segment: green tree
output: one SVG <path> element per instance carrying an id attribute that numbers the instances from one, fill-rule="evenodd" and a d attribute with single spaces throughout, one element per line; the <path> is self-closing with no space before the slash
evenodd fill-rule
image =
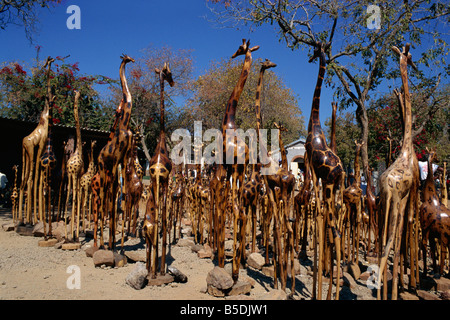
<path id="1" fill-rule="evenodd" d="M 242 67 L 242 61 L 225 59 L 212 62 L 208 70 L 193 83 L 193 96 L 187 103 L 184 113 L 188 129 L 193 130 L 193 120 L 201 121 L 203 130 L 214 128 L 221 128 L 223 118 L 230 95 L 239 78 Z M 276 71 L 270 70 L 265 71 L 261 100 L 261 108 L 263 127 L 267 129 L 275 128 L 274 122 L 281 123 L 288 131 L 283 133 L 282 137 L 285 144 L 297 139 L 301 136 L 305 136 L 304 118 L 299 107 L 298 101 L 291 89 L 286 86 L 281 78 L 276 75 Z M 237 127 L 245 131 L 251 128 L 256 129 L 255 101 L 256 89 L 260 68 L 261 59 L 255 59 L 253 63 L 243 91 L 239 100 L 236 115 L 236 120 Z"/>
<path id="2" fill-rule="evenodd" d="M 54 90 L 55 97 L 53 120 L 55 124 L 74 125 L 73 110 L 74 90 L 80 91 L 80 122 L 82 126 L 97 129 L 106 129 L 102 116 L 104 112 L 98 92 L 94 88 L 94 84 L 110 84 L 115 81 L 103 76 L 79 75 L 78 62 L 72 63 L 66 62 L 67 58 L 57 56 L 52 66 L 50 77 L 50 84 Z M 11 118 L 37 122 L 44 107 L 47 90 L 47 81 L 45 71 L 42 67 L 45 61 L 38 61 L 37 66 L 28 70 L 17 62 L 4 63 L 0 70 L 0 114 Z"/>

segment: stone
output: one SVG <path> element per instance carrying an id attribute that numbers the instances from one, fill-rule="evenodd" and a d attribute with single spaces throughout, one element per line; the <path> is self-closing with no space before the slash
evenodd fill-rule
<path id="1" fill-rule="evenodd" d="M 130 263 L 141 262 L 146 262 L 146 254 L 145 250 L 137 250 L 139 251 L 134 250 L 132 251 L 127 251 L 126 250 L 125 255 Z"/>
<path id="2" fill-rule="evenodd" d="M 442 292 L 440 296 L 441 299 L 444 300 L 450 300 L 450 290 L 445 290 L 447 291 Z"/>
<path id="3" fill-rule="evenodd" d="M 361 272 L 358 264 L 354 262 L 351 262 L 348 266 L 348 273 L 356 280 L 358 280 L 361 274 Z"/>
<path id="4" fill-rule="evenodd" d="M 168 274 L 162 275 L 158 274 L 156 278 L 152 278 L 151 276 L 147 276 L 147 280 L 148 280 L 147 286 L 160 286 L 168 284 L 174 281 L 174 277 Z"/>
<path id="5" fill-rule="evenodd" d="M 232 296 L 241 295 L 245 295 L 249 294 L 252 288 L 251 284 L 250 283 L 246 281 L 242 281 L 238 280 L 232 287 L 230 291 L 226 293 L 228 294 L 226 295 Z"/>
<path id="6" fill-rule="evenodd" d="M 274 289 L 259 296 L 257 300 L 287 300 L 287 293 L 280 289 Z"/>
<path id="7" fill-rule="evenodd" d="M 361 274 L 359 278 L 359 280 L 360 280 L 365 283 L 369 278 L 371 276 L 370 272 L 366 271 L 362 273 Z"/>
<path id="8" fill-rule="evenodd" d="M 225 292 L 211 285 L 207 285 L 207 290 L 208 294 L 209 294 L 215 297 L 225 297 Z"/>
<path id="9" fill-rule="evenodd" d="M 172 266 L 168 266 L 168 272 L 174 277 L 174 281 L 180 283 L 186 283 L 188 280 L 187 276 L 181 272 L 181 271 L 176 268 Z"/>
<path id="10" fill-rule="evenodd" d="M 249 266 L 258 270 L 261 270 L 265 263 L 265 259 L 260 253 L 254 252 L 249 255 L 247 259 L 247 263 Z"/>
<path id="11" fill-rule="evenodd" d="M 86 248 L 85 251 L 87 257 L 93 257 L 93 255 L 98 249 L 99 251 L 99 249 L 98 245 L 97 247 L 93 246 L 90 246 Z"/>
<path id="12" fill-rule="evenodd" d="M 124 255 L 120 254 L 116 252 L 114 252 L 114 266 L 117 267 L 122 267 L 127 264 L 127 257 Z"/>
<path id="13" fill-rule="evenodd" d="M 419 297 L 413 294 L 406 291 L 399 293 L 399 299 L 402 300 L 414 301 L 415 300 L 420 300 Z"/>
<path id="14" fill-rule="evenodd" d="M 14 223 L 5 223 L 7 224 L 3 224 L 2 227 L 5 232 L 13 231 L 15 228 L 15 227 Z"/>
<path id="15" fill-rule="evenodd" d="M 211 258 L 213 255 L 212 249 L 211 248 L 208 244 L 204 244 L 202 248 L 197 253 L 198 257 L 202 259 L 207 258 Z"/>
<path id="16" fill-rule="evenodd" d="M 41 221 L 34 225 L 32 232 L 34 237 L 43 237 L 44 235 L 44 226 L 42 221 Z M 46 225 L 46 228 L 48 232 L 48 225 Z"/>
<path id="17" fill-rule="evenodd" d="M 450 290 L 450 279 L 446 278 L 442 276 L 438 279 L 434 279 L 436 283 L 436 290 L 439 291 L 445 291 Z"/>
<path id="18" fill-rule="evenodd" d="M 343 285 L 349 287 L 350 289 L 354 289 L 358 286 L 355 280 L 349 273 L 345 272 L 343 272 L 342 277 Z"/>
<path id="19" fill-rule="evenodd" d="M 64 250 L 77 250 L 81 248 L 81 243 L 75 242 L 71 242 L 67 243 L 63 243 L 61 249 Z"/>
<path id="20" fill-rule="evenodd" d="M 301 273 L 301 267 L 300 262 L 296 259 L 294 259 L 294 275 L 300 275 Z M 286 269 L 288 277 L 289 276 L 291 276 L 291 264 L 289 260 Z"/>
<path id="21" fill-rule="evenodd" d="M 33 226 L 29 225 L 18 225 L 16 228 L 16 233 L 17 233 L 22 236 L 33 236 Z"/>
<path id="22" fill-rule="evenodd" d="M 215 266 L 208 274 L 206 278 L 206 281 L 208 285 L 212 286 L 221 290 L 226 290 L 232 287 L 234 282 L 231 276 L 228 272 L 226 272 L 224 268 L 221 268 L 217 266 Z"/>
<path id="23" fill-rule="evenodd" d="M 38 241 L 38 246 L 41 247 L 49 247 L 56 246 L 54 245 L 59 242 L 58 241 L 57 239 L 49 239 L 47 240 L 42 240 Z"/>
<path id="24" fill-rule="evenodd" d="M 139 290 L 145 287 L 147 282 L 147 278 L 148 272 L 144 263 L 140 262 L 137 262 L 134 269 L 127 275 L 126 280 L 125 280 L 128 285 L 137 290 Z"/>
<path id="25" fill-rule="evenodd" d="M 95 266 L 98 267 L 102 265 L 104 265 L 112 267 L 115 265 L 115 259 L 113 251 L 100 249 L 96 251 L 93 255 L 93 261 Z"/>
<path id="26" fill-rule="evenodd" d="M 418 295 L 420 299 L 425 300 L 441 300 L 438 296 L 428 291 L 422 290 L 417 290 L 417 295 Z"/>
<path id="27" fill-rule="evenodd" d="M 273 278 L 274 276 L 274 266 L 264 266 L 262 269 L 262 273 L 267 276 Z"/>
<path id="28" fill-rule="evenodd" d="M 57 238 L 59 242 L 64 240 L 65 238 L 66 227 L 64 223 L 64 221 L 62 221 L 58 223 L 55 228 L 52 228 L 52 235 Z M 69 227 L 68 225 L 67 227 Z"/>
<path id="29" fill-rule="evenodd" d="M 179 239 L 176 245 L 176 246 L 183 247 L 193 247 L 195 245 L 194 241 L 191 240 L 186 238 L 181 238 L 183 239 Z"/>

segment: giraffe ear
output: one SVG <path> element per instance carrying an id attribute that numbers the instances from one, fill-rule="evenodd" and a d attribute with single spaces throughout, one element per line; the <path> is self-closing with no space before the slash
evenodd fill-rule
<path id="1" fill-rule="evenodd" d="M 155 69 L 155 73 L 159 74 L 160 73 L 160 69 L 156 68 Z"/>
<path id="2" fill-rule="evenodd" d="M 391 49 L 400 56 L 401 55 L 401 51 L 397 48 L 399 47 L 393 46 L 392 45 Z"/>
<path id="3" fill-rule="evenodd" d="M 260 46 L 255 46 L 251 48 L 250 51 L 251 52 L 258 50 Z"/>

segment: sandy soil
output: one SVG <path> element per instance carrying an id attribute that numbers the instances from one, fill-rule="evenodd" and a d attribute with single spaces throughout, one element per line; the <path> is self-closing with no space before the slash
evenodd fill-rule
<path id="1" fill-rule="evenodd" d="M 95 267 L 92 258 L 86 256 L 85 249 L 93 244 L 93 240 L 88 238 L 81 238 L 82 249 L 73 251 L 67 251 L 50 247 L 39 247 L 37 242 L 43 238 L 22 236 L 13 231 L 6 232 L 0 227 L 0 299 L 18 300 L 41 299 L 86 300 L 96 299 L 107 300 L 115 299 L 132 300 L 194 300 L 221 300 L 230 298 L 218 298 L 205 293 L 207 273 L 214 268 L 214 262 L 210 259 L 200 259 L 190 247 L 173 245 L 168 248 L 168 264 L 177 268 L 188 277 L 187 283 L 173 283 L 161 286 L 147 286 L 140 290 L 135 290 L 125 282 L 126 277 L 135 267 L 135 263 L 129 263 L 120 268 L 102 267 Z M 251 277 L 255 285 L 245 299 L 275 299 L 272 278 L 264 275 L 258 270 L 250 268 L 240 270 L 240 278 Z M 292 299 L 302 299 L 307 300 L 311 299 L 312 282 L 309 261 L 301 268 L 301 274 L 296 276 L 296 289 Z M 358 280 L 355 287 L 350 289 L 347 285 L 341 288 L 341 299 L 352 300 L 375 300 L 372 290 L 367 288 L 365 281 Z M 80 268 L 81 289 L 69 289 L 67 285 L 68 278 L 72 276 L 72 272 L 68 272 L 68 267 L 76 265 Z M 145 251 L 145 240 L 137 238 L 130 238 L 125 245 L 125 250 Z M 0 212 L 0 226 L 12 222 L 11 213 L 3 208 Z M 323 296 L 326 296 L 328 284 L 325 278 Z M 226 270 L 231 270 L 231 261 L 227 260 Z M 288 288 L 290 283 L 288 279 Z"/>

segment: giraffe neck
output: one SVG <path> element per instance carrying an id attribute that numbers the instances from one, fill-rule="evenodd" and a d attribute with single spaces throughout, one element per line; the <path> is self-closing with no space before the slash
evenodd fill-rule
<path id="1" fill-rule="evenodd" d="M 265 68 L 261 67 L 257 85 L 255 103 L 255 108 L 257 124 L 257 138 L 259 143 L 260 151 L 260 155 L 262 159 L 260 159 L 260 162 L 265 163 L 267 163 L 268 153 L 265 144 L 261 142 L 260 130 L 262 125 L 261 110 L 261 97 L 263 78 L 265 70 Z"/>
<path id="2" fill-rule="evenodd" d="M 127 80 L 125 74 L 125 68 L 126 62 L 123 60 L 121 63 L 119 72 L 120 76 L 120 80 L 122 88 L 122 92 L 123 96 L 120 108 L 121 108 L 121 117 L 119 123 L 119 129 L 129 130 L 128 129 L 131 116 L 132 104 L 132 98 L 127 84 Z"/>
<path id="3" fill-rule="evenodd" d="M 233 90 L 226 107 L 226 112 L 223 119 L 222 126 L 222 132 L 225 137 L 226 129 L 235 129 L 236 127 L 235 122 L 235 118 L 236 110 L 239 99 L 242 92 L 250 70 L 252 62 L 252 58 L 250 50 L 248 50 L 245 55 L 245 59 L 239 79 Z"/>
<path id="4" fill-rule="evenodd" d="M 75 152 L 77 152 L 80 154 L 82 154 L 82 147 L 81 132 L 79 118 L 79 113 L 78 111 L 79 107 L 78 103 L 78 99 L 76 97 L 76 100 L 74 104 L 74 116 L 76 127 L 77 143 Z"/>
<path id="5" fill-rule="evenodd" d="M 428 169 L 427 178 L 425 184 L 425 189 L 424 187 L 425 192 L 429 193 L 436 194 L 436 191 L 434 182 L 433 167 L 431 159 L 431 157 L 428 158 L 428 164 L 427 162 Z"/>
<path id="6" fill-rule="evenodd" d="M 332 106 L 332 114 L 331 131 L 330 144 L 330 148 L 335 154 L 336 152 L 336 131 L 335 133 L 336 125 L 336 116 L 337 106 L 338 105 L 334 104 Z"/>
<path id="7" fill-rule="evenodd" d="M 356 185 L 359 187 L 361 183 L 360 169 L 359 158 L 359 154 L 360 150 L 356 150 L 356 152 L 354 164 L 354 172 L 355 170 L 354 176 Z"/>
<path id="8" fill-rule="evenodd" d="M 316 133 L 316 131 L 321 130 L 320 125 L 320 115 L 319 117 L 320 102 L 321 88 L 323 81 L 325 73 L 325 53 L 321 52 L 319 56 L 319 63 L 320 63 L 318 76 L 316 85 L 314 93 L 310 119 L 308 127 L 308 132 Z"/>
<path id="9" fill-rule="evenodd" d="M 161 133 L 165 132 L 165 124 L 164 120 L 165 118 L 165 114 L 164 93 L 164 80 L 162 72 L 161 71 L 159 75 L 160 81 L 160 136 L 161 134 Z"/>
<path id="10" fill-rule="evenodd" d="M 282 168 L 286 170 L 288 170 L 288 163 L 286 154 L 286 150 L 285 150 L 281 135 L 281 130 L 279 133 L 279 145 L 282 162 Z"/>
<path id="11" fill-rule="evenodd" d="M 408 82 L 407 67 L 407 62 L 406 58 L 402 55 L 400 62 L 400 69 L 403 87 L 404 103 L 403 115 L 404 119 L 404 133 L 402 149 L 402 156 L 410 156 L 414 152 L 412 144 L 412 120 L 411 101 Z"/>

